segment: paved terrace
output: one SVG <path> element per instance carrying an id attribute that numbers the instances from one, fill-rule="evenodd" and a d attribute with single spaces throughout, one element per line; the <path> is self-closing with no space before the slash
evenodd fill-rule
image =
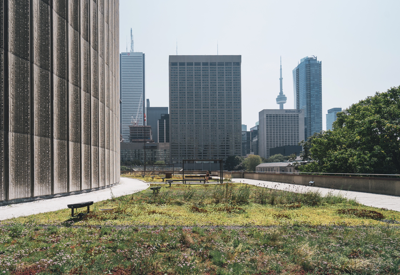
<path id="1" fill-rule="evenodd" d="M 59 210 L 67 208 L 67 204 L 79 203 L 80 202 L 92 201 L 96 202 L 111 199 L 112 195 L 118 197 L 139 192 L 148 188 L 149 184 L 139 180 L 128 178 L 122 178 L 121 176 L 120 183 L 110 188 L 106 188 L 101 190 L 78 194 L 76 195 L 64 196 L 60 197 L 29 202 L 3 206 L 0 207 L 0 220 L 2 220 L 24 216 Z"/>
<path id="2" fill-rule="evenodd" d="M 309 191 L 320 192 L 324 196 L 330 193 L 337 195 L 339 194 L 349 199 L 356 199 L 356 201 L 364 205 L 380 208 L 385 208 L 391 210 L 400 211 L 400 197 L 396 196 L 385 195 L 368 193 L 325 188 L 299 185 L 258 180 L 238 178 L 236 178 L 231 181 L 246 183 L 259 186 L 280 190 L 302 193 Z"/>

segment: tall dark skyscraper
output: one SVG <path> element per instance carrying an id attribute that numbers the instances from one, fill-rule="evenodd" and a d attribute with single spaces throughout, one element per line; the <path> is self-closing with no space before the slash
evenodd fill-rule
<path id="1" fill-rule="evenodd" d="M 225 56 L 221 55 L 211 56 L 177 56 L 169 56 L 170 92 L 170 134 L 171 158 L 174 163 L 180 163 L 184 159 L 224 159 L 232 155 L 241 155 L 241 56 Z"/>
<path id="2" fill-rule="evenodd" d="M 305 139 L 306 139 L 315 133 L 322 131 L 322 82 L 321 61 L 318 61 L 316 56 L 302 58 L 299 64 L 293 71 L 294 95 L 294 107 L 299 110 L 302 109 L 304 113 L 305 121 Z"/>
<path id="3" fill-rule="evenodd" d="M 150 101 L 151 100 L 147 99 L 147 108 L 146 106 L 147 112 L 146 110 L 147 116 L 147 126 L 151 126 L 152 134 L 154 142 L 160 142 L 158 139 L 158 128 L 157 123 L 158 125 L 158 120 L 162 118 L 160 117 L 165 114 L 168 114 L 168 107 L 151 107 L 150 105 Z"/>

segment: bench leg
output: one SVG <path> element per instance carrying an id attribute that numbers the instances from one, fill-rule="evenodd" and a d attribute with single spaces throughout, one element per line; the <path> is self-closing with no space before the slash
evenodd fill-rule
<path id="1" fill-rule="evenodd" d="M 74 208 L 71 208 L 71 216 L 74 217 Z"/>
<path id="2" fill-rule="evenodd" d="M 90 211 L 90 206 L 87 206 L 87 213 L 91 212 Z"/>

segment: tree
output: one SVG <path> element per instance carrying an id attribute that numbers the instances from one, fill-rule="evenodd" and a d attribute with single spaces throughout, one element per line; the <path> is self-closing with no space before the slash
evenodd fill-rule
<path id="1" fill-rule="evenodd" d="M 314 161 L 298 168 L 302 171 L 313 172 L 368 173 L 385 173 L 389 174 L 400 173 L 400 86 L 389 89 L 387 92 L 376 94 L 351 106 L 346 110 L 337 114 L 337 120 L 334 122 L 332 131 L 328 131 L 314 135 L 306 143 L 309 148 L 309 155 Z"/>
<path id="2" fill-rule="evenodd" d="M 157 161 L 153 164 L 158 165 L 163 165 L 166 163 L 162 160 L 158 160 L 160 161 Z"/>
<path id="3" fill-rule="evenodd" d="M 287 157 L 286 157 L 281 154 L 276 154 L 274 155 L 269 157 L 269 158 L 265 161 L 269 163 L 274 162 L 283 162 L 287 160 L 289 158 Z"/>
<path id="4" fill-rule="evenodd" d="M 236 170 L 237 170 L 237 167 L 242 163 L 243 159 L 242 157 L 238 156 L 229 156 L 225 161 L 224 165 L 224 169 L 229 171 Z"/>
<path id="5" fill-rule="evenodd" d="M 247 171 L 251 171 L 251 172 L 255 171 L 257 164 L 258 166 L 261 162 L 262 163 L 261 157 L 257 155 L 249 155 L 248 158 L 247 156 L 243 162 L 243 163 Z"/>

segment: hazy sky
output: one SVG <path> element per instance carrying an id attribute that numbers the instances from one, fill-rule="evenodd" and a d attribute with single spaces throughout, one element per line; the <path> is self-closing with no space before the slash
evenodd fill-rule
<path id="1" fill-rule="evenodd" d="M 134 31 L 134 50 L 146 53 L 146 98 L 150 98 L 151 106 L 169 106 L 168 61 L 169 55 L 176 55 L 176 41 L 179 55 L 217 55 L 217 41 L 220 55 L 242 55 L 242 123 L 252 127 L 258 119 L 258 112 L 264 109 L 275 109 L 279 107 L 276 103 L 276 98 L 279 92 L 279 59 L 282 55 L 283 69 L 283 90 L 288 99 L 284 109 L 293 108 L 293 86 L 292 71 L 302 57 L 315 55 L 322 63 L 323 130 L 325 126 L 325 115 L 328 109 L 335 107 L 346 108 L 360 100 L 391 87 L 400 85 L 400 24 L 399 20 L 400 0 L 278 0 L 271 1 L 233 0 L 120 0 L 120 50 L 125 52 L 129 41 L 130 27 Z"/>

